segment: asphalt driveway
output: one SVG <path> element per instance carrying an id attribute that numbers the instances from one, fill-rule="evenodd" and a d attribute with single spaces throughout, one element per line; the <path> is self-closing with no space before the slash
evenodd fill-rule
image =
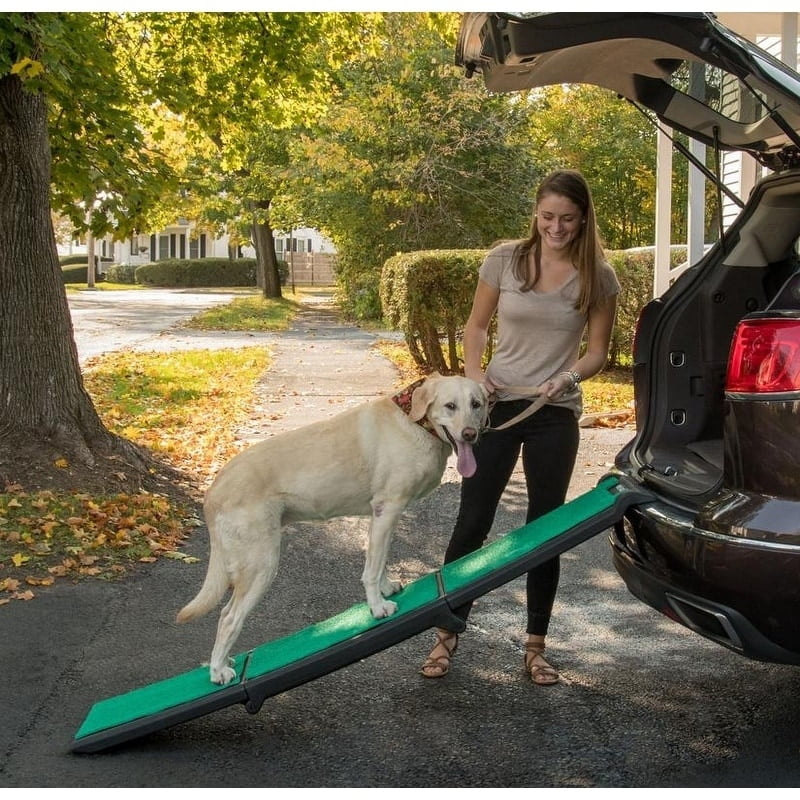
<path id="1" fill-rule="evenodd" d="M 73 736 L 94 702 L 191 669 L 207 659 L 216 623 L 213 615 L 183 627 L 173 623 L 175 613 L 197 590 L 205 572 L 208 547 L 204 528 L 197 529 L 186 550 L 200 559 L 195 565 L 165 560 L 142 568 L 121 583 L 62 584 L 37 592 L 36 600 L 0 606 L 0 785 L 11 787 L 493 787 L 796 786 L 798 670 L 748 662 L 683 630 L 633 599 L 614 572 L 603 534 L 562 556 L 562 578 L 550 636 L 553 662 L 562 670 L 562 684 L 548 688 L 530 686 L 522 672 L 523 579 L 506 584 L 478 601 L 449 676 L 441 681 L 424 680 L 417 672 L 432 639 L 428 632 L 268 701 L 256 716 L 236 705 L 98 755 L 80 756 L 68 752 Z M 275 364 L 263 381 L 242 438 L 257 438 L 329 413 L 392 387 L 396 379 L 393 368 L 370 349 L 377 335 L 342 325 L 329 314 L 309 313 L 288 334 L 245 337 L 242 343 L 273 347 Z M 347 518 L 317 526 L 299 525 L 286 537 L 279 576 L 265 600 L 249 618 L 236 650 L 243 651 L 339 612 L 361 599 L 360 577 L 366 522 Z M 79 321 L 84 304 L 72 302 L 79 353 L 88 358 L 93 339 L 150 349 L 212 341 L 173 327 L 197 308 L 170 294 L 148 306 L 92 300 L 91 325 Z M 410 509 L 399 529 L 390 559 L 395 574 L 408 581 L 439 566 L 457 505 L 458 478 L 450 466 L 439 489 Z M 592 488 L 632 431 L 585 428 L 571 496 Z M 524 491 L 516 474 L 497 515 L 494 536 L 520 526 Z M 235 337 L 213 337 L 219 346 L 229 346 Z M 101 334 L 98 327 L 106 314 L 109 327 Z"/>

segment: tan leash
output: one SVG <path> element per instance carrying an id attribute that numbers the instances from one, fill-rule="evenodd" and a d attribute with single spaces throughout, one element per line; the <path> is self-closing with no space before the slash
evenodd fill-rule
<path id="1" fill-rule="evenodd" d="M 496 427 L 487 427 L 486 430 L 499 431 L 513 426 L 540 410 L 547 402 L 549 398 L 544 393 L 538 394 L 538 387 L 522 386 L 511 386 L 496 386 L 495 388 L 509 393 L 536 398 L 527 408 L 511 419 Z"/>

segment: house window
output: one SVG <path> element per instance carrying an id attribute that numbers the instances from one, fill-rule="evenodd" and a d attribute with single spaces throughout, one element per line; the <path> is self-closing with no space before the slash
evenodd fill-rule
<path id="1" fill-rule="evenodd" d="M 158 260 L 167 259 L 170 257 L 170 237 L 167 235 L 159 235 L 158 240 Z"/>
<path id="2" fill-rule="evenodd" d="M 275 239 L 275 242 L 276 254 L 282 254 L 283 252 L 284 247 L 284 243 L 283 239 Z"/>
<path id="3" fill-rule="evenodd" d="M 199 238 L 191 238 L 190 240 L 189 255 L 190 259 L 197 259 L 199 256 Z"/>

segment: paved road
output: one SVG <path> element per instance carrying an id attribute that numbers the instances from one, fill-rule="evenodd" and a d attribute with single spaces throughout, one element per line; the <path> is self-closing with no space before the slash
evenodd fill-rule
<path id="1" fill-rule="evenodd" d="M 254 343 L 259 339 L 258 335 L 229 332 L 212 334 L 181 328 L 180 324 L 203 310 L 229 302 L 240 294 L 210 291 L 170 290 L 152 290 L 108 291 L 86 291 L 68 294 L 68 298 L 79 356 L 82 363 L 97 355 L 128 348 L 158 351 L 182 347 L 216 348 Z M 271 336 L 262 337 L 271 340 Z"/>
<path id="2" fill-rule="evenodd" d="M 186 626 L 173 624 L 174 613 L 197 589 L 205 572 L 206 538 L 201 528 L 186 548 L 202 560 L 194 566 L 168 560 L 144 568 L 121 584 L 58 585 L 29 602 L 0 607 L 0 785 L 11 787 L 497 787 L 797 787 L 800 674 L 796 669 L 747 662 L 664 619 L 629 595 L 612 567 L 603 534 L 565 554 L 551 635 L 552 658 L 562 670 L 563 683 L 550 689 L 530 686 L 522 674 L 522 580 L 514 580 L 479 600 L 448 678 L 426 681 L 416 672 L 432 638 L 426 633 L 268 701 L 256 716 L 234 706 L 101 755 L 69 755 L 71 739 L 93 702 L 188 670 L 207 659 L 216 624 L 212 616 Z M 359 601 L 364 522 L 348 519 L 317 526 L 299 525 L 286 537 L 281 569 L 272 590 L 248 622 L 237 648 L 242 651 L 338 612 Z M 328 321 L 305 319 L 306 328 L 272 341 L 276 356 L 273 378 L 266 376 L 258 396 L 265 414 L 255 411 L 251 433 L 269 435 L 273 424 L 293 425 L 306 405 L 325 415 L 358 382 L 364 395 L 378 390 L 388 380 L 368 348 L 373 335 Z M 399 529 L 391 557 L 394 573 L 408 580 L 438 567 L 456 508 L 458 482 L 450 468 L 441 487 L 410 510 Z M 585 429 L 571 494 L 593 486 L 630 432 Z M 522 516 L 522 488 L 516 475 L 497 515 L 495 535 L 519 526 Z M 123 327 L 146 346 L 178 334 L 160 335 L 152 306 Z M 301 376 L 299 358 L 315 373 L 287 391 L 274 390 Z M 321 378 L 325 363 L 343 371 L 330 384 Z"/>

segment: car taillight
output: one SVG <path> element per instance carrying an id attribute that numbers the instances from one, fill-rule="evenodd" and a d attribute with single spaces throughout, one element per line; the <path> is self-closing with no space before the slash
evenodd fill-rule
<path id="1" fill-rule="evenodd" d="M 731 348 L 726 381 L 726 391 L 744 393 L 768 393 L 800 391 L 800 319 L 769 318 L 744 320 L 738 324 Z"/>

